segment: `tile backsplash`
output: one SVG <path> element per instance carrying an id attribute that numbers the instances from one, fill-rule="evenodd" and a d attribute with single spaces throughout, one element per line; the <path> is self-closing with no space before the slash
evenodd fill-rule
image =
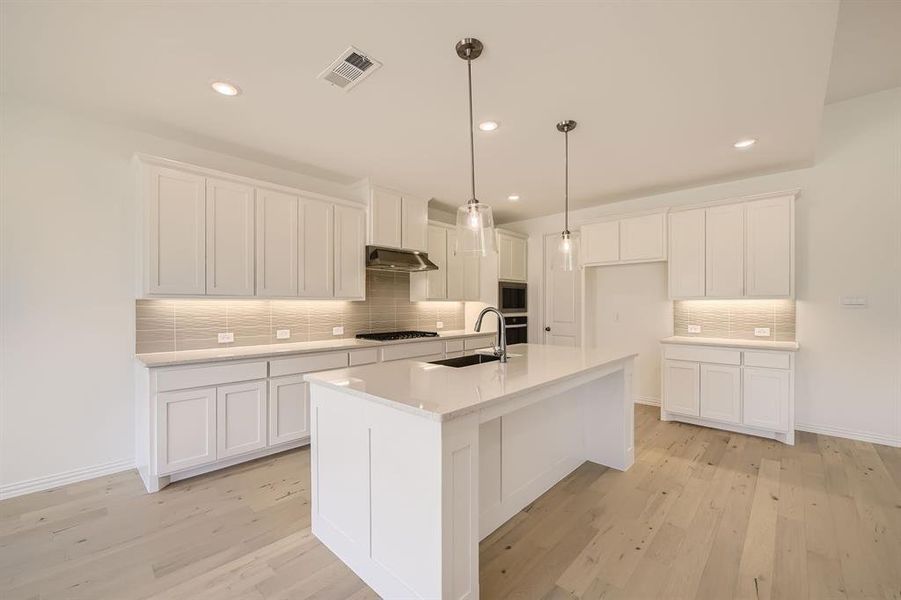
<path id="1" fill-rule="evenodd" d="M 692 300 L 690 301 L 674 301 L 674 334 L 680 336 L 714 337 L 736 339 L 782 341 L 795 341 L 796 331 L 796 313 L 794 300 Z M 754 329 L 759 327 L 769 327 L 771 336 L 766 337 L 754 336 Z M 696 334 L 687 332 L 689 324 L 701 326 L 701 332 Z"/>
<path id="2" fill-rule="evenodd" d="M 464 302 L 410 302 L 409 297 L 409 275 L 405 273 L 366 271 L 366 301 L 346 301 L 183 299 L 140 299 L 136 301 L 136 352 L 141 353 L 324 340 L 353 337 L 356 333 L 410 329 L 435 331 L 437 322 L 442 320 L 445 330 L 459 330 L 465 327 Z M 234 343 L 218 344 L 218 333 L 234 332 Z M 290 339 L 275 339 L 277 329 L 290 329 Z M 345 328 L 342 335 L 334 336 L 331 329 L 338 326 Z"/>

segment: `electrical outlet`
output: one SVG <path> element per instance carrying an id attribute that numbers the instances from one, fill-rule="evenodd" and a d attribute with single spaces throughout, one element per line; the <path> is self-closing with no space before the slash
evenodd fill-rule
<path id="1" fill-rule="evenodd" d="M 344 334 L 344 330 L 343 326 L 339 326 L 337 327 L 333 327 L 332 332 L 334 336 L 342 335 Z"/>
<path id="2" fill-rule="evenodd" d="M 760 337 L 770 337 L 770 328 L 766 327 L 755 327 L 754 331 L 754 335 Z"/>
<path id="3" fill-rule="evenodd" d="M 218 343 L 222 344 L 226 343 L 230 343 L 234 342 L 234 333 L 230 332 L 225 333 L 219 333 L 217 337 L 218 337 Z"/>
<path id="4" fill-rule="evenodd" d="M 697 333 L 701 333 L 701 325 L 689 324 L 687 328 L 688 329 L 688 333 L 697 334 Z"/>
<path id="5" fill-rule="evenodd" d="M 444 323 L 441 321 L 437 321 L 436 325 L 436 329 L 438 329 L 439 330 L 444 328 Z"/>
<path id="6" fill-rule="evenodd" d="M 289 339 L 290 337 L 290 330 L 288 329 L 280 329 L 276 331 L 276 339 Z"/>

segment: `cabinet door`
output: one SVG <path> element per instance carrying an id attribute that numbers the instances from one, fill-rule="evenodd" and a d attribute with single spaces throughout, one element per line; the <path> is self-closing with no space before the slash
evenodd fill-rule
<path id="1" fill-rule="evenodd" d="M 456 229 L 448 229 L 446 232 L 446 269 L 447 273 L 446 282 L 447 300 L 462 300 L 465 298 L 464 287 L 464 267 L 463 256 L 456 253 Z"/>
<path id="2" fill-rule="evenodd" d="M 428 225 L 428 257 L 438 267 L 437 271 L 427 271 L 427 299 L 447 299 L 447 229 L 443 227 Z"/>
<path id="3" fill-rule="evenodd" d="M 237 455 L 263 448 L 267 445 L 267 398 L 265 381 L 258 381 L 217 387 L 217 453 L 219 459 Z"/>
<path id="4" fill-rule="evenodd" d="M 793 200 L 790 196 L 750 202 L 746 204 L 746 221 L 745 294 L 750 297 L 789 297 L 792 293 L 792 281 Z"/>
<path id="5" fill-rule="evenodd" d="M 582 226 L 581 233 L 583 264 L 591 264 L 617 262 L 620 258 L 619 253 L 619 221 L 608 221 L 610 222 L 594 223 Z"/>
<path id="6" fill-rule="evenodd" d="M 146 219 L 146 237 L 148 254 L 146 284 L 147 292 L 153 294 L 204 294 L 206 290 L 205 191 L 205 179 L 197 175 L 160 167 L 148 167 Z"/>
<path id="7" fill-rule="evenodd" d="M 513 236 L 511 250 L 511 261 L 510 278 L 516 281 L 527 282 L 527 240 Z"/>
<path id="8" fill-rule="evenodd" d="M 650 261 L 666 259 L 666 222 L 664 213 L 653 214 L 622 219 L 619 226 L 620 240 L 620 261 Z"/>
<path id="9" fill-rule="evenodd" d="M 786 370 L 752 367 L 744 367 L 743 374 L 743 402 L 742 421 L 744 425 L 779 432 L 784 432 L 788 431 L 790 397 L 791 393 L 791 372 Z"/>
<path id="10" fill-rule="evenodd" d="M 669 214 L 669 234 L 668 275 L 669 295 L 671 299 L 700 298 L 705 297 L 705 209 L 688 210 Z"/>
<path id="11" fill-rule="evenodd" d="M 157 465 L 159 474 L 165 474 L 213 462 L 217 459 L 216 430 L 216 388 L 201 388 L 190 390 L 159 393 L 157 397 Z"/>
<path id="12" fill-rule="evenodd" d="M 299 213 L 299 256 L 298 295 L 302 297 L 323 298 L 332 297 L 334 272 L 333 263 L 334 248 L 333 205 L 328 202 L 301 197 Z"/>
<path id="13" fill-rule="evenodd" d="M 206 179 L 206 257 L 207 261 L 206 276 L 206 294 L 211 295 L 252 296 L 254 291 L 254 191 L 251 186 L 225 180 Z"/>
<path id="14" fill-rule="evenodd" d="M 365 210 L 343 205 L 334 205 L 334 230 L 335 234 L 334 247 L 334 297 L 349 299 L 363 299 L 365 295 Z"/>
<path id="15" fill-rule="evenodd" d="M 401 237 L 402 247 L 406 249 L 429 252 L 427 236 L 428 222 L 428 200 L 406 197 L 402 198 L 402 233 Z"/>
<path id="16" fill-rule="evenodd" d="M 390 191 L 377 188 L 373 188 L 371 194 L 370 217 L 370 245 L 394 248 L 402 248 L 402 207 L 403 203 L 401 195 Z"/>
<path id="17" fill-rule="evenodd" d="M 256 189 L 256 296 L 296 297 L 298 291 L 298 212 L 299 200 L 297 196 L 272 190 Z"/>
<path id="18" fill-rule="evenodd" d="M 706 297 L 739 298 L 743 296 L 744 266 L 744 206 L 739 204 L 721 206 L 710 208 L 706 211 L 705 237 L 706 241 L 705 255 L 706 261 Z"/>
<path id="19" fill-rule="evenodd" d="M 664 360 L 664 409 L 670 412 L 692 416 L 699 416 L 700 382 L 700 367 L 699 363 L 675 360 Z"/>
<path id="20" fill-rule="evenodd" d="M 700 364 L 700 416 L 707 419 L 731 423 L 741 423 L 742 419 L 741 406 L 741 368 L 737 366 L 732 366 L 708 364 Z"/>
<path id="21" fill-rule="evenodd" d="M 309 384 L 303 380 L 303 374 L 269 379 L 269 445 L 273 445 L 303 438 L 310 435 L 310 418 L 308 388 Z"/>
<path id="22" fill-rule="evenodd" d="M 480 289 L 481 266 L 481 256 L 477 254 L 465 254 L 462 256 L 463 272 L 463 286 L 464 300 L 471 301 L 480 301 L 481 287 Z"/>
<path id="23" fill-rule="evenodd" d="M 514 250 L 512 237 L 502 233 L 497 233 L 498 265 L 498 278 L 501 280 L 513 280 L 513 258 Z"/>

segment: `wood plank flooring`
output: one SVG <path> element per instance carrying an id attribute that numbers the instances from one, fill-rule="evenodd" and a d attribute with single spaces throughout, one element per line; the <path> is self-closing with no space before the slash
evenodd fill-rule
<path id="1" fill-rule="evenodd" d="M 638 452 L 634 468 L 623 473 L 586 463 L 486 539 L 480 547 L 482 599 L 645 598 L 901 598 L 901 449 L 801 433 L 795 447 L 737 434 L 658 420 L 658 410 L 638 405 L 636 415 Z M 374 593 L 310 534 L 309 450 L 301 449 L 174 484 L 155 495 L 147 495 L 133 471 L 0 502 L 0 599 L 241 599 L 376 598 Z"/>

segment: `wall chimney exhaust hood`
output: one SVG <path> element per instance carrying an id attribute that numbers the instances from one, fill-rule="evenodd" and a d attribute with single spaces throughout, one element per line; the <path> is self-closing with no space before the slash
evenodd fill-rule
<path id="1" fill-rule="evenodd" d="M 428 259 L 427 253 L 407 250 L 370 246 L 366 247 L 367 258 L 366 269 L 371 270 L 401 272 L 420 272 L 438 270 L 437 266 Z"/>

